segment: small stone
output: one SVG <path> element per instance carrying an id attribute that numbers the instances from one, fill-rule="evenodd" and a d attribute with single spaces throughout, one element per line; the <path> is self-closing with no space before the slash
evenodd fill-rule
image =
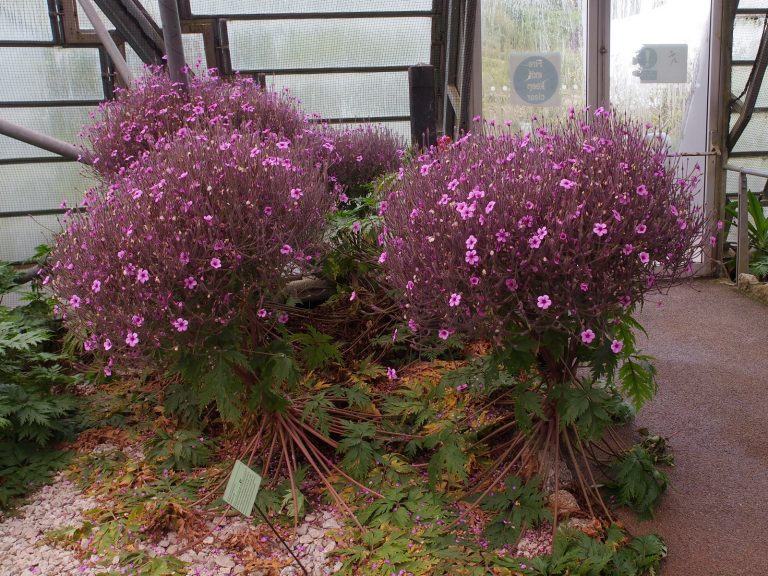
<path id="1" fill-rule="evenodd" d="M 308 524 L 304 523 L 304 524 L 299 525 L 297 529 L 296 528 L 296 533 L 298 536 L 302 536 L 306 534 L 309 528 Z"/>
<path id="2" fill-rule="evenodd" d="M 237 565 L 232 569 L 232 574 L 236 576 L 245 572 L 245 567 L 242 565 Z"/>
<path id="3" fill-rule="evenodd" d="M 212 536 L 207 536 L 203 541 L 204 544 L 209 545 L 213 544 L 214 542 L 214 537 Z"/>
<path id="4" fill-rule="evenodd" d="M 559 490 L 548 497 L 549 506 L 553 511 L 557 507 L 558 516 L 572 514 L 581 510 L 574 496 L 569 492 L 565 490 Z"/>
<path id="5" fill-rule="evenodd" d="M 308 535 L 313 539 L 315 539 L 322 538 L 324 534 L 322 530 L 317 528 L 310 528 L 308 531 Z"/>
<path id="6" fill-rule="evenodd" d="M 234 567 L 236 563 L 231 557 L 227 556 L 218 556 L 213 559 L 217 565 L 222 568 L 228 568 L 230 569 Z"/>

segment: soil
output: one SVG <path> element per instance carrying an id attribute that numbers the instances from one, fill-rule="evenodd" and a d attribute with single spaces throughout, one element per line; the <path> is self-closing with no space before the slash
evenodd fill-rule
<path id="1" fill-rule="evenodd" d="M 673 289 L 669 295 L 648 303 L 639 318 L 650 338 L 638 337 L 638 346 L 657 358 L 659 388 L 657 398 L 640 412 L 636 425 L 668 438 L 675 455 L 675 466 L 668 471 L 672 485 L 652 521 L 638 522 L 625 513 L 622 519 L 630 530 L 639 533 L 656 532 L 666 540 L 670 551 L 660 576 L 767 576 L 768 569 L 768 307 L 750 299 L 722 281 L 706 280 Z"/>

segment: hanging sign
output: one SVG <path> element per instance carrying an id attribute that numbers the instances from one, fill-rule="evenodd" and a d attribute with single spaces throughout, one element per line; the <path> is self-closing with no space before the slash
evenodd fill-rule
<path id="1" fill-rule="evenodd" d="M 561 102 L 561 53 L 519 53 L 510 55 L 510 69 L 512 89 L 511 94 L 512 102 L 519 105 L 536 106 L 558 106 Z"/>
<path id="2" fill-rule="evenodd" d="M 251 515 L 260 486 L 262 480 L 261 476 L 240 461 L 236 461 L 232 472 L 225 490 L 223 500 L 246 517 Z"/>
<path id="3" fill-rule="evenodd" d="M 637 68 L 631 73 L 640 79 L 640 83 L 683 83 L 687 82 L 688 71 L 687 66 L 688 44 L 645 44 L 635 55 L 632 62 Z"/>

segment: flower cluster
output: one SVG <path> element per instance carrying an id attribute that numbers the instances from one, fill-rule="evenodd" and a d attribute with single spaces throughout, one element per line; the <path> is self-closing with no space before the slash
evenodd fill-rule
<path id="1" fill-rule="evenodd" d="M 309 128 L 306 118 L 297 108 L 296 101 L 287 95 L 262 90 L 252 78 L 245 77 L 226 82 L 212 72 L 192 77 L 187 91 L 172 82 L 160 67 L 150 67 L 147 73 L 136 80 L 130 91 L 120 91 L 115 100 L 103 103 L 94 117 L 95 122 L 84 129 L 82 135 L 88 143 L 95 159 L 94 168 L 99 176 L 107 179 L 141 160 L 153 152 L 162 150 L 174 139 L 190 133 L 204 132 L 218 126 L 245 132 L 256 132 L 266 129 L 280 132 L 290 139 Z"/>
<path id="2" fill-rule="evenodd" d="M 330 176 L 344 186 L 354 189 L 359 186 L 367 184 L 384 174 L 396 171 L 400 165 L 400 159 L 404 145 L 401 139 L 386 127 L 374 125 L 365 126 L 340 131 L 332 135 L 334 147 L 328 172 Z"/>
<path id="3" fill-rule="evenodd" d="M 326 216 L 337 200 L 329 193 L 323 169 L 317 166 L 314 150 L 302 147 L 279 131 L 241 131 L 225 125 L 215 125 L 202 132 L 187 131 L 155 149 L 145 161 L 138 162 L 86 195 L 87 214 L 75 214 L 55 246 L 50 261 L 50 284 L 69 325 L 90 350 L 99 350 L 116 358 L 146 358 L 156 352 L 201 341 L 251 310 L 258 310 L 258 321 L 281 321 L 269 306 L 292 275 L 298 274 L 318 260 Z"/>
<path id="4" fill-rule="evenodd" d="M 658 288 L 660 279 L 679 279 L 689 268 L 700 246 L 704 223 L 703 212 L 694 205 L 693 190 L 699 177 L 694 173 L 680 178 L 677 167 L 668 165 L 663 141 L 649 135 L 649 127 L 601 109 L 581 116 L 572 111 L 566 121 L 550 128 L 540 126 L 524 136 L 499 133 L 466 135 L 454 144 L 431 150 L 403 168 L 385 204 L 386 247 L 383 256 L 392 285 L 402 296 L 404 316 L 413 331 L 446 339 L 455 332 L 473 333 L 503 342 L 506 330 L 523 331 L 539 339 L 551 330 L 578 339 L 586 345 L 612 339 L 612 321 L 643 300 L 645 293 Z M 615 341 L 611 349 L 618 354 L 622 342 Z"/>

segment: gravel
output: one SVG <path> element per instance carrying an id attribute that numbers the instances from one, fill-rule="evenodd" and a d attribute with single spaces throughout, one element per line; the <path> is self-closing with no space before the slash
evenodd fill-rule
<path id="1" fill-rule="evenodd" d="M 59 475 L 52 484 L 33 494 L 25 505 L 20 507 L 14 516 L 0 517 L 0 576 L 93 576 L 104 571 L 104 567 L 95 564 L 102 559 L 94 555 L 88 558 L 79 558 L 74 551 L 57 547 L 45 541 L 45 533 L 54 529 L 79 527 L 84 522 L 82 511 L 109 504 L 85 496 L 74 484 Z M 265 576 L 269 570 L 256 568 L 249 571 L 243 561 L 250 550 L 252 559 L 254 550 L 246 546 L 237 549 L 230 542 L 242 542 L 257 534 L 258 528 L 245 518 L 233 517 L 225 520 L 219 525 L 210 524 L 211 534 L 195 549 L 184 551 L 187 543 L 179 541 L 175 533 L 169 533 L 157 543 L 144 545 L 144 550 L 153 555 L 171 555 L 189 563 L 188 576 Z M 297 529 L 289 544 L 312 576 L 323 576 L 335 573 L 341 568 L 341 564 L 333 554 L 338 544 L 333 536 L 341 526 L 340 519 L 329 510 L 307 515 Z M 303 571 L 296 565 L 277 539 L 261 536 L 262 541 L 272 550 L 260 559 L 272 559 L 276 565 L 282 565 L 280 576 L 303 575 Z"/>

